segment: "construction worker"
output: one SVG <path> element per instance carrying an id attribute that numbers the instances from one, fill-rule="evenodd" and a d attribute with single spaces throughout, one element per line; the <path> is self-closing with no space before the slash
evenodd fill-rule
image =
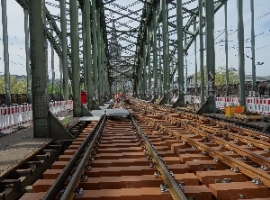
<path id="1" fill-rule="evenodd" d="M 120 93 L 118 91 L 116 94 L 116 102 L 119 103 L 120 101 Z"/>

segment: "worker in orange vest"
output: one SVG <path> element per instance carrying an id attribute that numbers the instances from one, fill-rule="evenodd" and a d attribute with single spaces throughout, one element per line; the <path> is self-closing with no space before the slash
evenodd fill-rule
<path id="1" fill-rule="evenodd" d="M 116 102 L 119 103 L 120 101 L 120 93 L 118 91 L 116 94 Z"/>

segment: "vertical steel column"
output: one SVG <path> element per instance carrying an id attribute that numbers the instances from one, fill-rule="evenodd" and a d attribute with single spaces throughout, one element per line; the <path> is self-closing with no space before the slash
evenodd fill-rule
<path id="1" fill-rule="evenodd" d="M 187 84 L 188 76 L 187 78 L 188 74 L 188 67 L 187 56 L 187 52 L 185 52 L 185 92 L 187 95 L 188 89 L 188 82 Z M 186 32 L 184 37 L 185 41 L 185 47 L 187 44 L 187 36 Z"/>
<path id="2" fill-rule="evenodd" d="M 68 79 L 68 71 L 67 52 L 68 49 L 67 44 L 67 28 L 66 9 L 66 0 L 60 0 L 60 7 L 61 25 L 61 37 L 62 55 L 62 62 L 63 80 L 63 96 L 65 100 L 69 99 Z"/>
<path id="3" fill-rule="evenodd" d="M 97 42 L 97 35 L 96 30 L 97 32 L 96 15 L 96 0 L 92 0 L 92 19 L 92 25 L 93 43 L 92 47 L 93 63 L 93 89 L 95 98 L 97 101 L 97 92 L 98 88 L 97 69 L 98 68 L 97 63 L 97 47 L 98 49 Z"/>
<path id="4" fill-rule="evenodd" d="M 91 37 L 91 31 L 90 14 L 90 10 L 91 8 L 89 0 L 84 0 L 84 10 L 85 16 L 84 14 L 85 20 L 85 41 L 84 45 L 86 46 L 85 49 L 86 51 L 84 55 L 86 57 L 87 67 L 86 66 L 87 72 L 86 70 L 85 78 L 87 81 L 87 108 L 89 109 L 93 109 L 93 103 L 94 105 L 93 98 L 93 89 L 92 70 L 93 70 L 92 61 L 91 42 L 92 44 Z"/>
<path id="5" fill-rule="evenodd" d="M 59 76 L 60 80 L 60 86 L 59 84 L 60 89 L 60 93 L 62 99 L 64 95 L 63 94 L 63 76 L 62 61 L 62 57 L 59 57 L 59 68 L 60 78 Z"/>
<path id="6" fill-rule="evenodd" d="M 225 21 L 225 63 L 226 67 L 225 65 L 226 69 L 226 96 L 230 95 L 229 94 L 229 76 L 228 61 L 228 33 L 227 18 L 227 2 L 225 2 L 224 5 Z"/>
<path id="7" fill-rule="evenodd" d="M 206 64 L 208 72 L 207 71 L 208 83 L 208 112 L 212 113 L 215 112 L 215 60 L 214 31 L 214 1 L 212 0 L 207 0 L 206 2 L 205 0 L 206 10 Z"/>
<path id="8" fill-rule="evenodd" d="M 104 54 L 105 47 L 103 39 L 103 31 L 102 29 L 100 30 L 101 34 L 101 39 L 100 43 L 101 42 L 100 46 L 101 50 L 100 55 L 101 64 L 100 65 L 100 91 L 102 100 L 104 99 L 105 95 L 104 95 L 105 93 L 104 88 L 105 78 L 104 74 L 105 76 L 105 70 L 104 72 L 105 68 L 104 64 L 105 56 L 105 52 Z M 103 101 L 102 102 L 103 104 Z"/>
<path id="9" fill-rule="evenodd" d="M 243 0 L 239 0 L 237 1 L 238 13 L 238 32 L 239 50 L 239 72 L 239 76 L 240 86 L 239 90 L 240 104 L 241 106 L 245 106 L 245 67 L 244 48 L 244 33 L 243 14 Z"/>
<path id="10" fill-rule="evenodd" d="M 199 1 L 199 27 L 200 45 L 200 63 L 201 81 L 201 103 L 204 103 L 205 99 L 205 92 L 204 75 L 205 75 L 204 68 L 204 45 L 203 24 L 203 7 L 202 2 L 201 0 L 197 0 Z"/>
<path id="11" fill-rule="evenodd" d="M 148 45 L 147 52 L 148 61 L 147 59 L 148 71 L 148 85 L 147 87 L 148 97 L 150 97 L 151 89 L 151 81 L 152 77 L 151 72 L 151 63 L 150 65 L 151 61 L 151 42 L 152 26 L 152 22 L 151 25 L 148 26 L 147 35 L 147 41 Z"/>
<path id="12" fill-rule="evenodd" d="M 163 38 L 163 73 L 164 97 L 164 103 L 168 103 L 169 101 L 170 80 L 170 76 L 169 55 L 169 44 L 168 25 L 168 5 L 167 0 L 162 0 L 162 17 L 163 23 L 162 28 L 163 28 L 162 32 Z"/>
<path id="13" fill-rule="evenodd" d="M 3 37 L 4 55 L 4 65 L 5 85 L 5 98 L 6 102 L 5 102 L 8 107 L 11 103 L 10 86 L 10 80 L 9 63 L 9 57 L 8 42 L 8 38 L 7 21 L 7 17 L 6 4 L 6 0 L 1 0 L 2 12 Z"/>
<path id="14" fill-rule="evenodd" d="M 28 103 L 30 104 L 32 103 L 32 99 L 31 82 L 31 76 L 30 59 L 30 55 L 29 36 L 29 22 L 28 15 L 29 17 L 28 9 L 24 9 L 24 23 L 25 41 L 25 49 L 26 61 L 26 65 L 27 83 L 27 91 Z"/>
<path id="15" fill-rule="evenodd" d="M 161 67 L 162 69 L 161 64 L 162 57 L 161 52 L 161 30 L 159 26 L 158 31 L 159 39 L 158 43 L 159 49 L 158 47 L 159 55 L 159 87 L 160 89 L 159 94 L 159 98 L 161 98 L 163 94 L 163 87 L 162 80 L 163 82 L 161 71 Z M 164 74 L 163 75 L 164 77 Z"/>
<path id="16" fill-rule="evenodd" d="M 107 96 L 107 76 L 106 69 L 107 71 L 106 63 L 107 65 L 106 51 L 106 47 L 105 42 L 103 37 L 102 44 L 102 50 L 103 48 L 102 53 L 102 81 L 103 79 L 102 84 L 102 88 L 103 98 L 106 98 Z M 103 30 L 102 31 L 103 33 Z"/>
<path id="17" fill-rule="evenodd" d="M 49 123 L 48 116 L 49 108 L 47 90 L 47 74 L 45 46 L 45 35 L 44 31 L 45 25 L 45 20 L 46 18 L 44 14 L 44 0 L 37 1 L 35 0 L 28 0 L 29 8 L 29 14 L 30 34 L 31 56 L 32 81 L 33 88 L 32 89 L 32 94 L 33 100 L 32 104 L 33 108 L 33 132 L 35 138 L 42 137 L 50 137 L 49 132 Z"/>
<path id="18" fill-rule="evenodd" d="M 158 62 L 157 45 L 157 16 L 158 4 L 155 4 L 153 10 L 153 43 L 153 66 L 154 84 L 153 91 L 154 99 L 157 99 L 159 94 L 158 85 L 158 78 L 157 74 L 158 70 Z"/>
<path id="19" fill-rule="evenodd" d="M 48 76 L 46 76 L 47 82 L 47 90 L 46 92 L 49 99 L 50 99 L 48 95 L 49 81 L 49 68 L 48 53 L 48 41 L 46 37 L 45 38 L 44 44 L 45 48 L 45 57 L 44 61 L 47 73 L 46 75 Z M 42 19 L 44 20 L 44 24 L 48 23 L 47 22 L 46 14 L 46 10 L 45 9 L 43 9 L 44 15 L 42 15 L 46 17 Z M 43 8 L 46 8 L 45 7 L 45 0 L 44 3 Z"/>
<path id="20" fill-rule="evenodd" d="M 101 77 L 101 73 L 102 69 L 101 68 L 102 58 L 101 53 L 102 49 L 101 44 L 102 37 L 101 32 L 100 15 L 100 7 L 98 7 L 96 12 L 97 16 L 96 18 L 97 26 L 97 48 L 98 54 L 97 58 L 98 58 L 97 66 L 98 82 L 97 80 L 98 88 L 97 86 L 98 92 L 98 103 L 100 106 L 101 102 L 102 96 L 101 86 L 102 86 L 101 82 L 103 81 Z"/>
<path id="21" fill-rule="evenodd" d="M 256 62 L 255 55 L 255 39 L 254 22 L 254 0 L 250 0 L 251 17 L 251 43 L 252 59 L 252 81 L 253 85 L 252 87 L 253 91 L 257 91 L 256 82 L 256 69 L 255 60 Z"/>
<path id="22" fill-rule="evenodd" d="M 54 101 L 55 95 L 55 77 L 54 62 L 54 50 L 52 45 L 50 45 L 51 47 L 51 64 L 52 80 L 52 97 Z M 51 31 L 52 36 L 53 34 L 53 30 L 52 30 Z M 50 24 L 50 28 L 52 29 L 52 24 L 51 26 Z"/>
<path id="23" fill-rule="evenodd" d="M 78 25 L 78 8 L 77 1 L 71 0 L 69 0 L 70 6 L 69 4 L 70 14 L 70 20 L 71 40 L 71 51 L 72 61 L 71 59 L 72 67 L 72 81 L 73 101 L 73 117 L 80 117 L 81 115 L 80 91 L 80 73 L 79 68 L 80 70 L 79 55 L 79 46 Z"/>
<path id="24" fill-rule="evenodd" d="M 194 52 L 195 62 L 194 60 L 195 64 L 194 62 L 195 66 L 195 93 L 196 97 L 198 95 L 197 86 L 198 86 L 197 81 L 197 72 L 198 74 L 197 65 L 197 40 L 195 36 L 194 41 Z M 194 25 L 194 33 L 196 30 L 196 18 L 193 20 L 195 20 Z"/>
<path id="25" fill-rule="evenodd" d="M 185 102 L 184 97 L 183 85 L 184 81 L 184 72 L 183 47 L 183 24 L 182 5 L 182 0 L 178 0 L 177 3 L 177 44 L 178 52 L 177 56 L 178 64 L 177 62 L 178 68 L 177 66 L 178 76 L 178 106 L 184 106 Z"/>
<path id="26" fill-rule="evenodd" d="M 139 94 L 139 98 L 142 98 L 143 94 L 143 79 L 142 75 L 143 69 L 143 57 L 141 54 L 139 58 L 140 60 L 140 66 L 138 72 L 138 84 Z"/>
<path id="27" fill-rule="evenodd" d="M 146 43 L 147 42 L 143 41 L 143 57 L 142 61 L 143 59 L 142 65 L 143 63 L 143 80 L 142 84 L 143 88 L 143 97 L 146 98 L 147 96 L 147 74 L 146 70 L 147 66 L 146 68 L 147 61 L 146 63 L 147 55 Z"/>
<path id="28" fill-rule="evenodd" d="M 83 48 L 83 68 L 84 74 L 83 72 L 84 80 L 84 90 L 88 91 L 87 90 L 88 85 L 87 83 L 87 79 L 86 77 L 88 69 L 87 68 L 86 50 L 86 45 L 87 45 L 85 41 L 86 39 L 86 32 L 85 34 L 86 29 L 85 22 L 86 24 L 85 15 L 85 8 L 84 3 L 82 8 L 81 6 L 82 20 L 82 32 Z"/>

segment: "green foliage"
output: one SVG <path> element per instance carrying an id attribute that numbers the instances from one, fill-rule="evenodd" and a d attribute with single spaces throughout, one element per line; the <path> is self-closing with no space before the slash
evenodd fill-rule
<path id="1" fill-rule="evenodd" d="M 25 79 L 21 79 L 17 81 L 15 80 L 14 79 L 14 83 L 12 87 L 11 88 L 11 94 L 26 94 L 27 92 L 27 81 Z"/>
<path id="2" fill-rule="evenodd" d="M 226 85 L 226 68 L 224 67 L 219 67 L 216 69 L 215 80 L 215 85 L 217 86 Z M 239 80 L 237 71 L 233 70 L 229 70 L 229 84 L 235 84 L 239 83 Z M 202 75 L 200 71 L 197 74 L 197 80 L 198 84 L 201 84 L 201 75 Z M 205 83 L 203 84 L 207 85 L 207 73 L 205 69 L 204 77 Z"/>
<path id="3" fill-rule="evenodd" d="M 5 84 L 4 77 L 0 77 L 0 94 L 4 94 L 5 92 Z"/>
<path id="4" fill-rule="evenodd" d="M 11 94 L 26 94 L 27 92 L 27 83 L 26 79 L 21 79 L 17 80 L 15 76 L 10 76 L 10 90 Z M 3 75 L 1 78 L 0 76 L 0 93 L 3 94 L 5 93 L 5 80 Z"/>
<path id="5" fill-rule="evenodd" d="M 55 94 L 61 94 L 60 87 L 58 85 L 54 84 L 54 88 Z M 48 88 L 48 94 L 53 94 L 53 87 L 52 83 L 51 83 Z"/>
<path id="6" fill-rule="evenodd" d="M 226 85 L 226 68 L 224 67 L 219 67 L 220 68 L 216 69 L 215 84 L 215 85 L 219 86 L 224 85 Z M 239 83 L 239 80 L 237 72 L 234 70 L 229 70 L 229 84 L 234 84 Z"/>
<path id="7" fill-rule="evenodd" d="M 16 76 L 11 75 L 10 78 L 10 90 L 11 94 L 27 94 L 27 82 L 26 78 L 17 79 Z M 3 75 L 1 78 L 0 76 L 0 94 L 4 94 L 5 92 L 5 79 Z M 55 95 L 56 94 L 61 94 L 59 85 L 58 84 L 54 84 Z M 48 94 L 52 94 L 53 92 L 52 84 L 49 84 L 48 90 Z M 68 87 L 70 92 L 71 92 L 71 86 L 69 83 Z"/>

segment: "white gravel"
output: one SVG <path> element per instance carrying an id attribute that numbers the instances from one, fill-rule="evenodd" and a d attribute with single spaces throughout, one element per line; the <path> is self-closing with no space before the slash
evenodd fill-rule
<path id="1" fill-rule="evenodd" d="M 0 177 L 4 174 L 11 168 L 13 168 L 16 164 L 21 162 L 24 158 L 28 157 L 36 152 L 42 147 L 46 144 L 52 140 L 49 138 L 33 138 L 33 129 L 32 127 L 30 128 L 16 132 L 6 136 L 0 138 Z"/>

